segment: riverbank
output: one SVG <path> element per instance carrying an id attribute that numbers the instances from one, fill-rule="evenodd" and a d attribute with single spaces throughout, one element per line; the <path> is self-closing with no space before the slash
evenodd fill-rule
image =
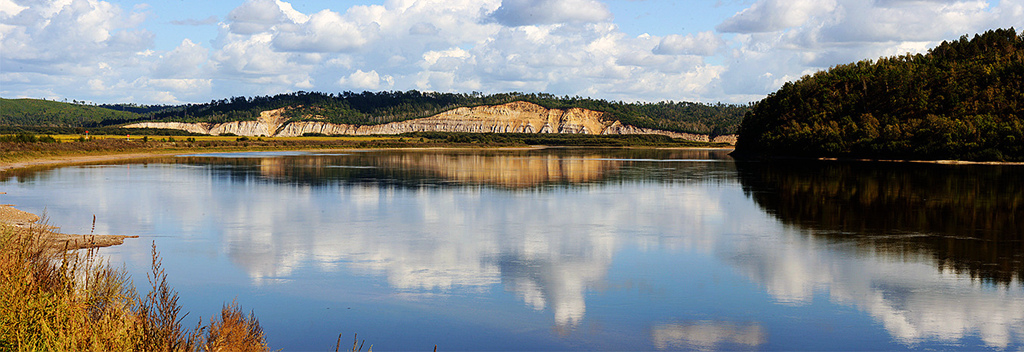
<path id="1" fill-rule="evenodd" d="M 87 140 L 50 143 L 0 143 L 0 174 L 14 170 L 77 164 L 188 154 L 216 152 L 288 151 L 331 151 L 361 149 L 430 149 L 453 148 L 536 148 L 540 145 L 555 147 L 662 148 L 732 148 L 727 144 L 704 143 L 674 140 L 663 136 L 589 136 L 490 134 L 445 133 L 422 133 L 405 136 L 261 138 L 253 139 L 245 137 L 190 137 L 184 140 L 171 137 L 159 137 L 130 140 L 99 137 Z M 58 135 L 57 141 L 66 139 Z"/>
<path id="2" fill-rule="evenodd" d="M 38 215 L 17 209 L 12 204 L 0 204 L 0 225 L 9 226 L 11 230 L 31 234 L 45 247 L 52 250 L 70 250 L 105 247 L 123 244 L 125 238 L 137 238 L 140 236 L 130 235 L 115 235 L 93 234 L 85 235 L 67 234 L 56 232 L 58 227 L 37 223 L 41 219 Z M 0 195 L 5 194 L 0 191 Z"/>

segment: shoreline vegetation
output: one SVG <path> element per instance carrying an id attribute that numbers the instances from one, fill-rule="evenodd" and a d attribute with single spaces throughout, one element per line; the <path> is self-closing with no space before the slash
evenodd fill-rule
<path id="1" fill-rule="evenodd" d="M 168 284 L 155 243 L 152 248 L 152 271 L 146 275 L 151 289 L 144 295 L 140 295 L 125 269 L 115 269 L 97 254 L 95 245 L 75 248 L 73 239 L 61 243 L 53 239 L 55 227 L 50 226 L 33 214 L 5 206 L 0 211 L 0 268 L 0 330 L 0 351 L 83 351 L 88 350 L 129 351 L 269 351 L 263 332 L 254 314 L 246 315 L 235 301 L 223 306 L 220 316 L 213 316 L 205 326 L 201 318 L 194 329 L 184 328 L 181 323 L 184 316 L 178 303 L 178 295 Z"/>

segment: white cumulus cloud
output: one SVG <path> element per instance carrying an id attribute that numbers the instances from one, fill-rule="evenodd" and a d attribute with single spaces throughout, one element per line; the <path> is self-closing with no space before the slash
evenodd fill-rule
<path id="1" fill-rule="evenodd" d="M 376 24 L 361 27 L 354 23 L 346 21 L 337 13 L 328 10 L 324 10 L 309 17 L 307 21 L 300 23 L 293 23 L 277 32 L 273 41 L 275 48 L 285 51 L 320 52 L 339 52 L 358 48 L 367 42 L 366 35 L 376 32 Z"/>
<path id="2" fill-rule="evenodd" d="M 563 0 L 559 1 L 541 0 L 503 0 L 501 6 L 491 16 L 501 24 L 512 26 L 535 25 L 566 23 L 577 23 L 600 22 L 605 21 L 611 18 L 611 14 L 605 5 L 595 0 Z"/>
<path id="3" fill-rule="evenodd" d="M 206 101 L 230 96 L 279 94 L 297 90 L 376 89 L 503 92 L 512 91 L 541 92 L 628 101 L 687 100 L 745 103 L 763 98 L 789 80 L 838 64 L 912 52 L 923 52 L 943 41 L 996 28 L 1024 28 L 1024 0 L 824 0 L 758 0 L 725 16 L 715 28 L 632 36 L 623 31 L 609 6 L 598 0 L 389 0 L 369 5 L 330 4 L 332 8 L 299 10 L 282 0 L 247 0 L 224 12 L 195 14 L 203 20 L 172 20 L 167 22 L 182 30 L 208 30 L 213 41 L 182 36 L 168 50 L 155 47 L 159 35 L 148 28 L 159 16 L 144 5 L 125 10 L 115 3 L 98 0 L 0 0 L 0 96 L 66 98 L 95 101 L 154 103 L 145 99 L 156 97 L 163 101 Z M 200 80 L 204 85 L 148 84 L 152 79 Z"/>
<path id="4" fill-rule="evenodd" d="M 151 71 L 153 77 L 161 78 L 174 77 L 191 77 L 200 75 L 202 66 L 208 61 L 208 50 L 200 45 L 195 43 L 188 39 L 184 39 L 178 47 L 162 56 L 156 63 Z"/>
<path id="5" fill-rule="evenodd" d="M 674 34 L 664 37 L 660 42 L 653 50 L 654 54 L 675 55 L 692 55 L 709 56 L 714 55 L 717 50 L 725 45 L 724 40 L 719 36 L 709 31 L 697 33 L 697 35 L 689 34 L 685 36 Z"/>
<path id="6" fill-rule="evenodd" d="M 338 85 L 355 89 L 372 90 L 378 90 L 384 88 L 390 88 L 393 84 L 393 78 L 390 76 L 382 76 L 374 70 L 367 72 L 361 70 L 357 70 L 348 76 L 339 80 Z"/>
<path id="7" fill-rule="evenodd" d="M 755 4 L 731 17 L 717 27 L 718 31 L 744 33 L 769 32 L 802 25 L 834 10 L 836 6 L 835 0 L 759 0 Z"/>

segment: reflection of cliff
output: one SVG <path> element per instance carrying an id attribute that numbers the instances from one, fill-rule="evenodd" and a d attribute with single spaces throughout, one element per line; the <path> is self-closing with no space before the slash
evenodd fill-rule
<path id="1" fill-rule="evenodd" d="M 580 184 L 607 180 L 619 174 L 621 169 L 641 159 L 650 158 L 655 151 L 635 150 L 602 151 L 503 150 L 493 151 L 359 152 L 346 155 L 303 155 L 299 157 L 237 158 L 220 158 L 198 157 L 182 158 L 180 162 L 198 162 L 233 166 L 235 170 L 231 176 L 244 178 L 254 176 L 247 172 L 254 172 L 267 179 L 299 184 L 367 183 L 417 187 L 424 184 L 455 184 L 486 185 L 507 188 L 527 188 L 553 184 Z M 667 156 L 674 159 L 727 159 L 727 150 L 700 150 L 657 151 L 659 157 Z M 721 164 L 695 168 L 707 172 L 721 171 Z M 675 177 L 708 176 L 679 173 Z M 625 177 L 636 179 L 646 175 L 631 174 Z M 660 179 L 666 175 L 657 175 Z"/>
<path id="2" fill-rule="evenodd" d="M 534 187 L 546 184 L 559 183 L 577 184 L 602 180 L 619 168 L 622 161 L 583 155 L 531 155 L 525 152 L 501 153 L 461 153 L 457 152 L 439 153 L 414 153 L 361 153 L 345 156 L 330 155 L 326 156 L 309 155 L 298 158 L 222 159 L 218 158 L 190 159 L 219 164 L 228 163 L 235 165 L 248 164 L 264 178 L 288 182 L 317 184 L 338 182 L 355 183 L 377 183 L 386 182 L 401 186 L 418 186 L 424 184 L 451 183 L 477 185 L 487 185 L 508 188 Z"/>
<path id="3" fill-rule="evenodd" d="M 973 276 L 1005 283 L 1024 277 L 1024 199 L 1024 170 L 1019 167 L 857 163 L 739 163 L 737 167 L 746 193 L 760 206 L 783 222 L 811 230 L 816 235 L 852 241 L 867 251 L 876 251 L 901 256 L 916 254 L 934 257 L 941 270 L 968 272 Z"/>
<path id="4" fill-rule="evenodd" d="M 416 153 L 418 154 L 396 154 L 378 160 L 385 165 L 407 169 L 419 170 L 442 179 L 455 181 L 460 183 L 498 185 L 506 187 L 528 187 L 551 183 L 582 183 L 600 180 L 619 166 L 622 162 L 590 156 L 559 156 L 553 155 L 530 157 L 473 153 L 468 154 Z"/>

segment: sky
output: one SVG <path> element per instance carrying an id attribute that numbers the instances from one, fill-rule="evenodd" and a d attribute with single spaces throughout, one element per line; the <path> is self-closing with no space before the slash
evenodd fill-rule
<path id="1" fill-rule="evenodd" d="M 201 0 L 0 0 L 0 98 L 38 98 L 99 103 L 174 104 L 207 102 L 235 96 L 271 95 L 298 91 L 343 92 L 411 90 L 465 93 L 537 92 L 628 102 L 680 101 L 743 103 L 758 101 L 788 82 L 835 65 L 908 53 L 923 53 L 941 42 L 998 28 L 1024 29 L 1024 0 L 361 0 L 355 1 Z"/>

